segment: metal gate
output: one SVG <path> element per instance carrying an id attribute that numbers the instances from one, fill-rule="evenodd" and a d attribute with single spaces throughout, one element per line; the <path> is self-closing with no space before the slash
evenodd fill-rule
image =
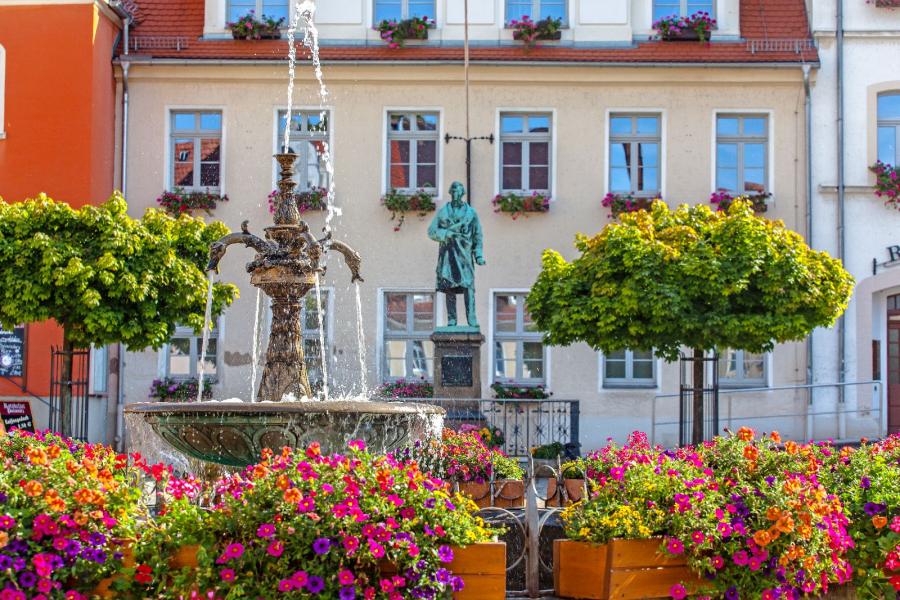
<path id="1" fill-rule="evenodd" d="M 89 397 L 89 363 L 90 351 L 86 349 L 64 350 L 51 347 L 50 414 L 49 429 L 66 436 L 85 441 L 88 435 Z M 66 362 L 67 357 L 71 357 L 71 372 L 67 373 Z"/>

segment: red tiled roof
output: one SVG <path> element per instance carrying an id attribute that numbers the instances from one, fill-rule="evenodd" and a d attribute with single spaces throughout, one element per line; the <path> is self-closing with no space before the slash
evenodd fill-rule
<path id="1" fill-rule="evenodd" d="M 818 63 L 818 54 L 812 45 L 804 0 L 741 0 L 741 41 L 714 43 L 643 41 L 629 47 L 611 48 L 593 48 L 559 45 L 543 45 L 526 52 L 519 46 L 471 47 L 469 59 L 473 62 L 519 62 L 721 64 L 748 63 Z M 141 21 L 133 30 L 132 52 L 150 58 L 225 60 L 283 60 L 286 55 L 287 40 L 265 40 L 247 41 L 202 39 L 204 20 L 204 0 L 134 0 L 140 7 Z M 462 46 L 410 46 L 400 49 L 391 49 L 377 40 L 370 45 L 323 46 L 320 53 L 322 60 L 328 62 L 353 61 L 463 61 Z"/>

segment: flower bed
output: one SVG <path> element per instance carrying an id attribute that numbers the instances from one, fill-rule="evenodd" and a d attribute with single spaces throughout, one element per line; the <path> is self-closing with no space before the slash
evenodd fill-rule
<path id="1" fill-rule="evenodd" d="M 399 231 L 404 223 L 406 214 L 410 212 L 416 212 L 422 218 L 429 212 L 435 211 L 436 207 L 433 196 L 424 190 L 420 190 L 412 194 L 408 194 L 400 192 L 396 189 L 392 189 L 382 197 L 381 202 L 391 213 L 391 221 L 398 221 L 394 227 L 395 232 Z"/>
<path id="2" fill-rule="evenodd" d="M 189 192 L 177 187 L 170 191 L 164 191 L 156 200 L 159 205 L 168 213 L 176 216 L 198 210 L 202 210 L 209 214 L 216 208 L 218 203 L 228 201 L 227 195 L 220 195 L 215 193 L 198 191 Z"/>
<path id="3" fill-rule="evenodd" d="M 383 398 L 395 399 L 406 398 L 432 398 L 434 394 L 432 383 L 427 381 L 424 378 L 418 381 L 408 381 L 401 379 L 397 381 L 384 383 L 376 390 L 376 395 Z"/>
<path id="4" fill-rule="evenodd" d="M 711 194 L 709 201 L 715 206 L 717 211 L 727 212 L 731 205 L 737 200 L 741 200 L 750 202 L 754 211 L 758 213 L 767 212 L 767 200 L 771 197 L 771 193 L 764 192 L 760 193 L 746 194 L 737 196 L 733 196 L 727 191 L 721 189 Z"/>
<path id="5" fill-rule="evenodd" d="M 609 191 L 601 202 L 602 206 L 610 209 L 610 218 L 615 218 L 623 213 L 641 210 L 649 210 L 655 200 L 661 200 L 661 198 L 652 199 L 648 198 L 636 198 L 630 194 L 616 194 Z"/>
<path id="6" fill-rule="evenodd" d="M 656 32 L 656 37 L 665 41 L 691 41 L 708 42 L 711 30 L 715 28 L 717 22 L 707 12 L 701 11 L 688 16 L 681 16 L 675 15 L 664 17 L 653 22 L 652 27 Z"/>
<path id="7" fill-rule="evenodd" d="M 506 192 L 508 193 L 497 194 L 492 201 L 495 213 L 510 213 L 515 220 L 519 215 L 534 212 L 545 212 L 549 211 L 550 203 L 550 196 L 536 192 L 529 194 L 518 194 L 514 192 Z"/>
<path id="8" fill-rule="evenodd" d="M 321 211 L 327 208 L 328 189 L 323 187 L 310 188 L 312 189 L 294 193 L 294 199 L 300 213 L 311 211 Z M 275 212 L 275 201 L 279 193 L 277 190 L 273 190 L 267 197 L 268 201 L 269 210 L 270 214 Z"/>
<path id="9" fill-rule="evenodd" d="M 435 25 L 435 22 L 426 16 L 422 17 L 415 16 L 408 19 L 398 21 L 394 20 L 382 20 L 374 29 L 379 32 L 381 39 L 387 43 L 389 48 L 395 49 L 403 47 L 406 40 L 424 40 L 428 39 L 428 30 Z"/>
<path id="10" fill-rule="evenodd" d="M 538 21 L 531 20 L 529 16 L 525 15 L 519 20 L 513 19 L 506 25 L 513 30 L 513 39 L 524 42 L 526 48 L 532 48 L 536 46 L 536 42 L 540 40 L 561 40 L 561 35 L 562 19 L 549 17 Z"/>
<path id="11" fill-rule="evenodd" d="M 900 209 L 900 174 L 894 166 L 878 161 L 868 169 L 876 175 L 875 191 L 875 195 L 884 200 L 885 206 L 889 206 Z"/>
<path id="12" fill-rule="evenodd" d="M 250 10 L 247 14 L 241 17 L 236 21 L 226 23 L 226 28 L 230 29 L 234 39 L 241 40 L 280 39 L 281 35 L 281 29 L 285 22 L 285 18 L 274 19 L 263 14 L 260 20 L 256 19 L 254 10 Z"/>
<path id="13" fill-rule="evenodd" d="M 169 378 L 153 379 L 149 396 L 155 400 L 163 402 L 184 402 L 197 400 L 198 392 L 198 381 L 194 379 L 186 380 L 180 380 Z M 203 393 L 203 399 L 207 400 L 212 399 L 212 395 L 211 380 L 205 378 Z"/>

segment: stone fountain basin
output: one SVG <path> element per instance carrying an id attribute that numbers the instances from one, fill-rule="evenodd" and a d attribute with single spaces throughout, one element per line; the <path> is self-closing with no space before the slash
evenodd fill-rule
<path id="1" fill-rule="evenodd" d="M 435 405 L 398 402 L 350 401 L 323 401 L 264 403 L 252 403 L 239 401 L 182 403 L 178 402 L 139 403 L 126 406 L 125 413 L 140 415 L 160 437 L 184 454 L 201 460 L 236 467 L 245 467 L 261 460 L 262 448 L 270 448 L 278 451 L 283 447 L 304 447 L 313 442 L 319 442 L 324 453 L 343 452 L 350 440 L 363 440 L 372 451 L 388 452 L 404 446 L 429 434 L 440 434 L 445 410 Z"/>

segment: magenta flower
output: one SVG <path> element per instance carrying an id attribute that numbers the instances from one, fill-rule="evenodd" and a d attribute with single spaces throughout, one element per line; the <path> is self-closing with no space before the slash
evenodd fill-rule
<path id="1" fill-rule="evenodd" d="M 225 582 L 233 582 L 235 579 L 235 573 L 233 569 L 225 568 L 227 569 L 222 569 L 219 573 L 221 580 Z"/>
<path id="2" fill-rule="evenodd" d="M 279 540 L 274 540 L 268 545 L 267 549 L 267 553 L 271 556 L 277 558 L 283 554 L 284 550 L 284 543 Z"/>
<path id="3" fill-rule="evenodd" d="M 256 533 L 257 537 L 262 538 L 270 538 L 275 535 L 276 529 L 273 524 L 266 523 L 259 526 Z"/>

